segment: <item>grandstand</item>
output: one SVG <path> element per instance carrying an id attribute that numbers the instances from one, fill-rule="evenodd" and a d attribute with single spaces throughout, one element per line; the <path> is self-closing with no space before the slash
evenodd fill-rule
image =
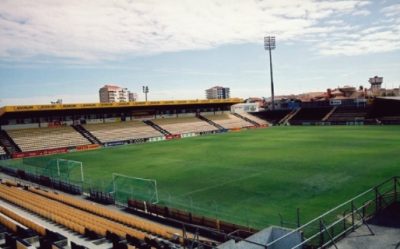
<path id="1" fill-rule="evenodd" d="M 189 133 L 204 132 L 208 132 L 217 130 L 217 128 L 202 120 L 196 117 L 195 118 L 193 113 L 193 117 L 188 117 L 168 118 L 154 119 L 153 122 L 170 133 L 173 134 L 182 134 Z"/>
<path id="2" fill-rule="evenodd" d="M 39 150 L 59 148 L 84 145 L 91 144 L 88 140 L 83 137 L 70 126 L 64 126 L 66 127 L 43 128 L 19 129 L 11 130 L 7 130 L 8 134 L 19 147 L 23 152 L 34 151 Z"/>
<path id="3" fill-rule="evenodd" d="M 246 112 L 241 112 L 237 114 L 244 118 L 256 123 L 256 124 L 261 126 L 265 125 L 269 125 L 269 123 L 267 121 L 256 116 L 248 113 Z"/>
<path id="4" fill-rule="evenodd" d="M 253 127 L 254 125 L 245 120 L 244 120 L 233 115 L 229 113 L 223 113 L 225 114 L 217 115 L 213 115 L 207 114 L 203 115 L 204 117 L 217 124 L 225 128 L 226 129 L 239 129 L 249 127 Z"/>
<path id="5" fill-rule="evenodd" d="M 338 125 L 361 124 L 400 124 L 400 99 L 393 97 L 394 98 L 387 97 L 385 98 L 375 98 L 374 100 L 367 103 L 360 103 L 356 101 L 352 102 L 347 102 L 342 105 L 331 105 L 330 101 L 306 102 L 301 103 L 301 108 L 295 109 L 270 110 L 253 113 L 251 114 L 265 120 L 274 125 L 289 124 L 298 125 L 321 124 Z"/>
<path id="6" fill-rule="evenodd" d="M 332 112 L 329 116 L 325 121 L 330 122 L 336 124 L 345 124 L 351 122 L 364 122 L 368 113 L 369 109 L 364 107 L 335 107 L 332 111 Z"/>
<path id="7" fill-rule="evenodd" d="M 211 121 L 205 121 L 195 116 L 201 113 L 219 113 L 230 110 L 231 105 L 241 102 L 243 100 L 232 98 L 234 99 L 201 100 L 157 101 L 118 103 L 61 104 L 49 105 L 7 106 L 0 108 L 0 145 L 5 148 L 6 157 L 21 157 L 59 153 L 75 150 L 93 149 L 101 145 L 108 146 L 122 144 L 164 140 L 166 135 L 179 135 L 167 138 L 180 138 L 181 133 L 189 133 L 196 134 L 213 132 L 224 128 L 214 126 Z"/>
<path id="8" fill-rule="evenodd" d="M 96 124 L 89 124 L 83 125 L 83 127 L 102 142 L 102 143 L 118 141 L 122 141 L 132 139 L 138 139 L 156 137 L 164 135 L 152 127 L 140 121 L 136 120 L 131 121 L 119 122 Z"/>

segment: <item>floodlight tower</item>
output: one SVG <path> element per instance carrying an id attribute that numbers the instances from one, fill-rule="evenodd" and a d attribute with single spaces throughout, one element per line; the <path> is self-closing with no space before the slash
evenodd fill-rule
<path id="1" fill-rule="evenodd" d="M 264 48 L 269 51 L 270 66 L 270 70 L 271 88 L 271 98 L 272 110 L 276 109 L 275 108 L 274 93 L 273 70 L 272 65 L 272 59 L 271 50 L 273 50 L 276 48 L 275 41 L 275 36 L 268 36 L 264 37 Z"/>
<path id="2" fill-rule="evenodd" d="M 142 90 L 145 95 L 145 100 L 147 103 L 147 95 L 149 92 L 149 87 L 147 86 L 142 86 Z"/>

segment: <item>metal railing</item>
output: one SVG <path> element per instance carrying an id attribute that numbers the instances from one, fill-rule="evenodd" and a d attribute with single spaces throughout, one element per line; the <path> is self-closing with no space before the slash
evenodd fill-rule
<path id="1" fill-rule="evenodd" d="M 300 233 L 304 236 L 302 242 L 292 247 L 291 249 L 298 249 L 307 247 L 318 248 L 325 248 L 332 245 L 336 247 L 336 242 L 363 224 L 367 226 L 372 235 L 375 235 L 366 222 L 366 220 L 374 216 L 390 205 L 398 201 L 398 191 L 400 187 L 399 177 L 395 176 L 368 190 L 326 212 L 318 217 L 267 244 L 264 248 L 269 248 L 286 239 L 290 236 L 296 233 Z"/>

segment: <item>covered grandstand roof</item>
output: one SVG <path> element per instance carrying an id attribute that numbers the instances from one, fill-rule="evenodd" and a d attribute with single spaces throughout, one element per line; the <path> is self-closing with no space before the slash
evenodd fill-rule
<path id="1" fill-rule="evenodd" d="M 7 113 L 31 112 L 50 111 L 78 110 L 86 110 L 122 108 L 137 107 L 146 107 L 169 106 L 199 105 L 216 104 L 235 104 L 244 102 L 239 98 L 231 98 L 229 99 L 221 99 L 199 100 L 200 99 L 192 100 L 175 100 L 153 101 L 120 102 L 116 103 L 87 103 L 65 104 L 56 104 L 34 105 L 27 105 L 5 106 L 0 108 L 0 116 L 1 116 Z"/>

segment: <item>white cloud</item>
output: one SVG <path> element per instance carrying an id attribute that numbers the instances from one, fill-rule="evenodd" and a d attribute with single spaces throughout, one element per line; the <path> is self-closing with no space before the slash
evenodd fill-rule
<path id="1" fill-rule="evenodd" d="M 385 14 L 385 15 L 389 17 L 393 17 L 397 16 L 397 18 L 400 14 L 400 4 L 395 4 L 382 8 L 381 12 Z"/>
<path id="2" fill-rule="evenodd" d="M 363 9 L 365 10 L 361 10 L 355 11 L 351 14 L 354 16 L 367 16 L 371 14 L 371 12 L 367 10 Z"/>
<path id="3" fill-rule="evenodd" d="M 356 31 L 352 30 L 338 33 L 331 35 L 330 39 L 329 39 L 324 42 L 320 42 L 317 46 L 321 54 L 326 55 L 345 55 L 350 56 L 370 53 L 387 52 L 398 50 L 400 49 L 400 28 L 395 22 L 391 24 L 381 25 L 377 25 L 365 28 L 358 27 Z"/>
<path id="4" fill-rule="evenodd" d="M 265 34 L 277 35 L 279 40 L 289 41 L 303 37 L 308 37 L 313 40 L 328 36 L 333 33 L 351 29 L 351 25 L 340 20 L 331 20 L 328 26 L 320 25 L 328 18 L 342 16 L 346 14 L 366 15 L 368 11 L 364 9 L 370 2 L 359 0 L 337 1 L 293 0 L 280 1 L 218 0 L 204 0 L 200 1 L 190 0 L 136 0 L 120 0 L 116 1 L 102 0 L 40 0 L 36 1 L 24 0 L 2 0 L 0 12 L 0 59 L 5 60 L 23 60 L 45 56 L 51 58 L 55 57 L 68 63 L 72 60 L 97 61 L 112 60 L 127 55 L 138 55 L 196 49 L 205 49 L 225 44 L 254 43 L 261 43 Z M 320 45 L 323 54 L 332 54 L 335 50 L 328 52 L 326 47 Z M 393 7 L 382 11 L 388 15 L 397 9 Z M 387 47 L 393 48 L 393 44 Z"/>
<path id="5" fill-rule="evenodd" d="M 380 16 L 378 20 L 374 20 L 366 25 L 351 26 L 351 29 L 332 32 L 329 34 L 329 38 L 325 41 L 316 43 L 317 48 L 322 55 L 346 55 L 348 56 L 372 53 L 387 52 L 398 50 L 400 49 L 400 4 L 396 4 L 384 7 L 378 11 L 382 13 L 387 17 Z M 361 15 L 364 10 L 353 11 L 351 15 Z M 370 15 L 369 11 L 365 11 L 365 15 Z"/>

